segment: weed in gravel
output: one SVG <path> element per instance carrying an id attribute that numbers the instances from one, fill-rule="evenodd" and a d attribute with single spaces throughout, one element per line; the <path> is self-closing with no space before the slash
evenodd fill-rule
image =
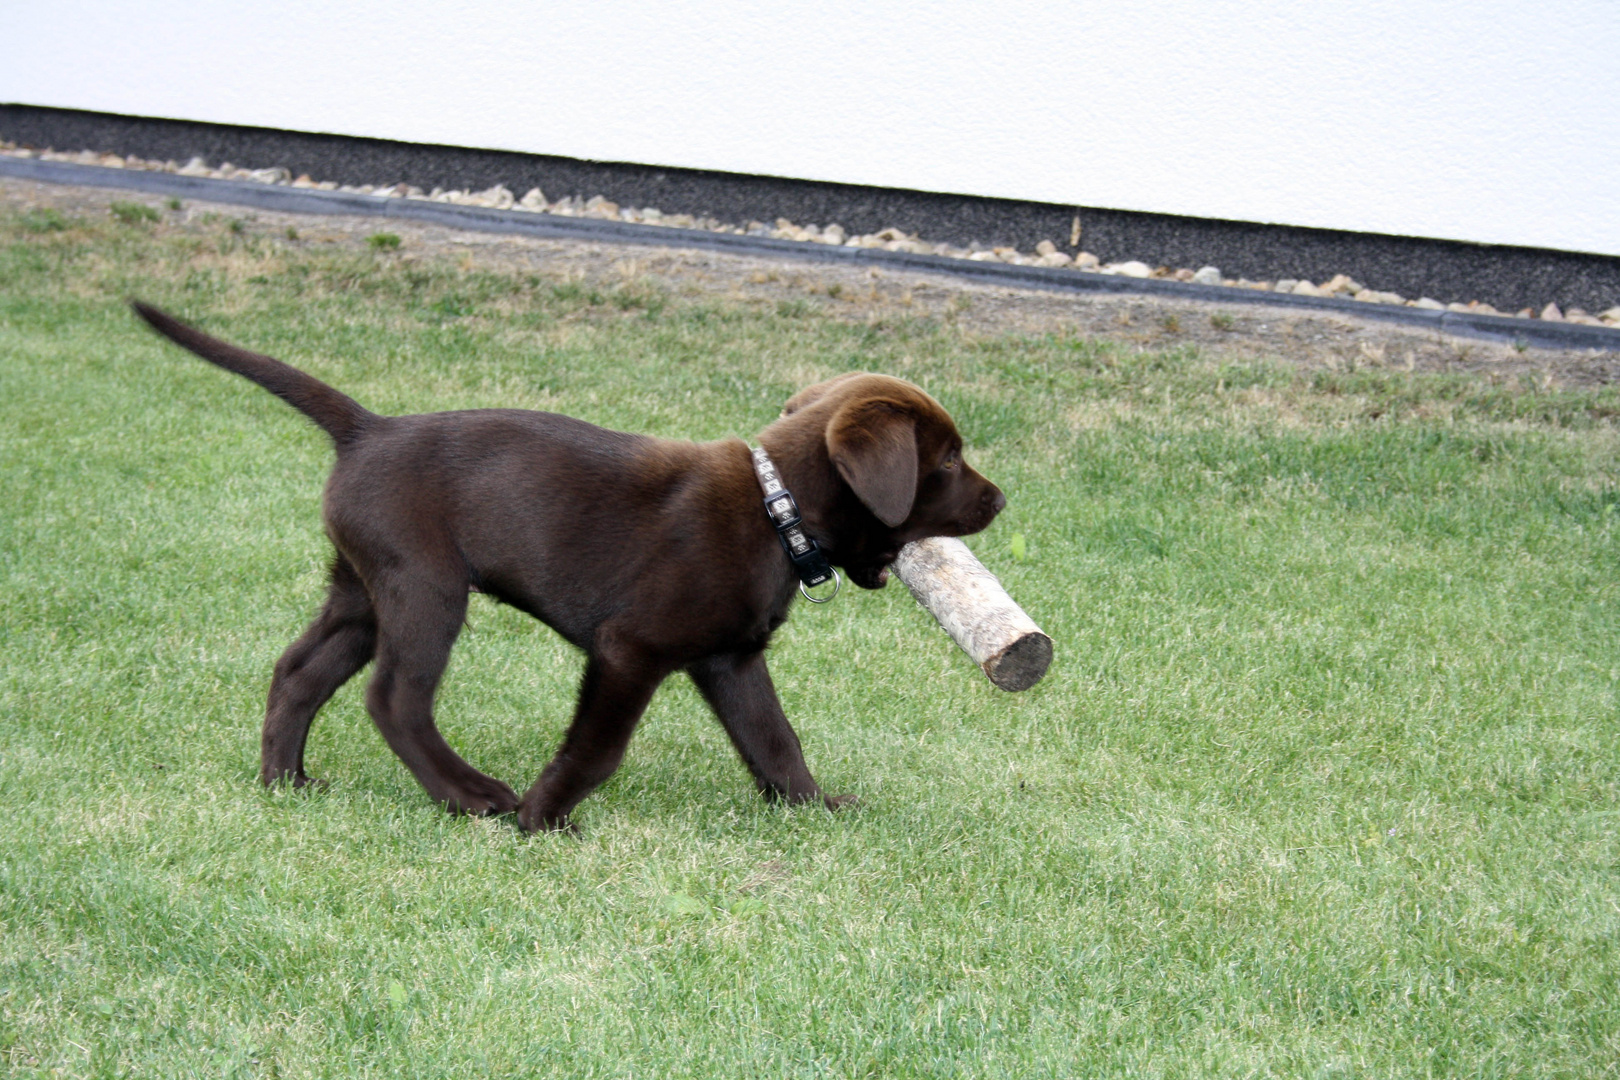
<path id="1" fill-rule="evenodd" d="M 49 208 L 26 211 L 19 216 L 19 222 L 22 228 L 28 232 L 34 233 L 57 232 L 64 231 L 69 228 L 69 222 L 59 211 Z"/>
<path id="2" fill-rule="evenodd" d="M 158 210 L 144 204 L 130 201 L 113 201 L 110 206 L 110 213 L 124 224 L 131 225 L 155 222 L 161 219 Z"/>
<path id="3" fill-rule="evenodd" d="M 558 302 L 598 306 L 605 302 L 605 294 L 599 289 L 578 280 L 571 280 L 556 284 L 551 289 L 552 298 Z"/>

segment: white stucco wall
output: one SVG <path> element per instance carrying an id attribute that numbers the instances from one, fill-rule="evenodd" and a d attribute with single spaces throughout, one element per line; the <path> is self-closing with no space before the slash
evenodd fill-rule
<path id="1" fill-rule="evenodd" d="M 0 101 L 1201 216 L 1620 254 L 1620 1 L 1548 0 L 1538 3 L 1378 0 L 1320 5 L 1212 0 L 1004 0 L 1000 4 L 854 0 L 603 0 L 594 4 L 548 0 L 391 0 L 380 2 L 130 0 L 0 2 Z"/>

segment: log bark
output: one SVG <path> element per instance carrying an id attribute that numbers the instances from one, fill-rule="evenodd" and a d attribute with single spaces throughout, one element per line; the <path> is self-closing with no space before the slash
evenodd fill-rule
<path id="1" fill-rule="evenodd" d="M 981 564 L 961 540 L 953 538 L 931 538 L 905 545 L 894 564 L 894 572 L 961 648 L 979 665 L 993 684 L 1007 691 L 1028 689 L 1043 677 L 1052 659 L 1052 641 L 1009 596 L 996 577 Z"/>

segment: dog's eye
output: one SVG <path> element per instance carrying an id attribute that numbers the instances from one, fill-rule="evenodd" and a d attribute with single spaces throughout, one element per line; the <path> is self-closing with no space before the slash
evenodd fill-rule
<path id="1" fill-rule="evenodd" d="M 953 452 L 946 457 L 940 467 L 946 471 L 953 471 L 958 468 L 961 463 L 961 459 L 957 453 Z"/>

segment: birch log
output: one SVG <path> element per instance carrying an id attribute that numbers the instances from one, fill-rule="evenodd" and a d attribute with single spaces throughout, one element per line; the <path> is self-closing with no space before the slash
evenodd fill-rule
<path id="1" fill-rule="evenodd" d="M 1052 641 L 1009 596 L 996 577 L 981 564 L 961 540 L 953 538 L 931 538 L 905 545 L 892 568 L 919 601 L 997 687 L 1010 691 L 1026 690 L 1042 678 L 1052 659 Z"/>

